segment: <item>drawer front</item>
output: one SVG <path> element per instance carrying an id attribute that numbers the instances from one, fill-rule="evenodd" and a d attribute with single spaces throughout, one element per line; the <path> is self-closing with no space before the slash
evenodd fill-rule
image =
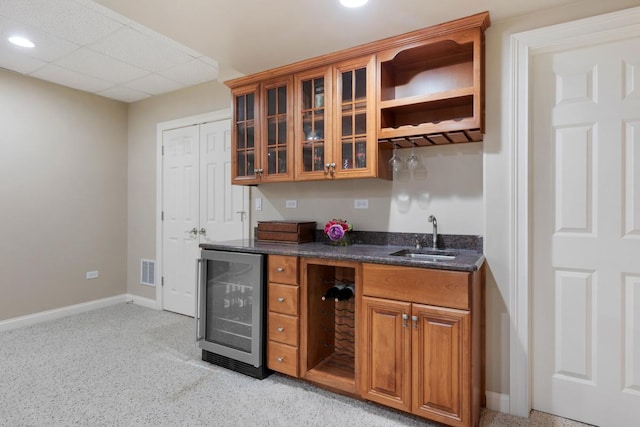
<path id="1" fill-rule="evenodd" d="M 278 342 L 294 346 L 298 346 L 298 319 L 297 317 L 270 312 L 268 318 L 268 334 L 269 340 Z"/>
<path id="2" fill-rule="evenodd" d="M 268 257 L 268 278 L 269 282 L 273 282 L 296 285 L 298 284 L 298 258 L 292 256 L 270 255 Z"/>
<path id="3" fill-rule="evenodd" d="M 274 312 L 296 316 L 298 315 L 298 298 L 299 288 L 296 286 L 282 285 L 275 283 L 269 283 L 268 294 L 268 309 L 270 312 Z"/>
<path id="4" fill-rule="evenodd" d="M 363 295 L 418 303 L 430 305 L 463 309 L 470 309 L 470 295 L 469 288 L 471 281 L 471 274 L 466 272 L 428 269 L 376 264 L 363 264 Z"/>
<path id="5" fill-rule="evenodd" d="M 269 369 L 292 376 L 298 377 L 298 348 L 283 344 L 271 341 L 268 341 L 268 350 L 267 365 Z"/>

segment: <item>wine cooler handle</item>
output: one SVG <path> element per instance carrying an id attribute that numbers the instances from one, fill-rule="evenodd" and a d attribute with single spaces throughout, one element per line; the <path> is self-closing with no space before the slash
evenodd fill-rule
<path id="1" fill-rule="evenodd" d="M 195 299 L 196 303 L 195 310 L 196 336 L 196 343 L 204 339 L 201 335 L 200 326 L 200 303 L 201 275 L 204 259 L 196 259 L 196 292 Z"/>
<path id="2" fill-rule="evenodd" d="M 408 325 L 408 321 L 409 317 L 408 314 L 403 313 L 402 316 L 402 325 L 403 327 L 407 327 Z"/>

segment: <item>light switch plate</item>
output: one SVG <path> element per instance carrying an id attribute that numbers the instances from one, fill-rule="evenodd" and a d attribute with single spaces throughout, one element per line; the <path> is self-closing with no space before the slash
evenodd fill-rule
<path id="1" fill-rule="evenodd" d="M 86 279 L 95 279 L 99 277 L 99 272 L 97 271 L 88 271 L 90 272 L 86 272 Z"/>
<path id="2" fill-rule="evenodd" d="M 286 200 L 286 205 L 285 203 L 286 208 L 290 208 L 293 209 L 297 208 L 297 200 Z"/>
<path id="3" fill-rule="evenodd" d="M 355 199 L 354 202 L 354 208 L 357 209 L 368 209 L 369 207 L 369 203 L 368 199 Z"/>
<path id="4" fill-rule="evenodd" d="M 258 197 L 256 198 L 255 199 L 255 210 L 257 211 L 261 211 L 262 209 L 262 198 Z"/>

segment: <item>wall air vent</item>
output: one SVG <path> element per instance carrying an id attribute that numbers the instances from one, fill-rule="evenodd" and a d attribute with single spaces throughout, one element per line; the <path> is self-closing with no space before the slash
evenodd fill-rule
<path id="1" fill-rule="evenodd" d="M 155 269 L 156 265 L 155 261 L 151 260 L 141 259 L 141 279 L 140 283 L 144 285 L 152 286 L 156 286 L 155 277 Z"/>

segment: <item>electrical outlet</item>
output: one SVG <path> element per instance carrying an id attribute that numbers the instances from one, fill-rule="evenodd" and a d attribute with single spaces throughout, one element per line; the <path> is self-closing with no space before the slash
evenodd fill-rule
<path id="1" fill-rule="evenodd" d="M 368 209 L 369 207 L 369 203 L 368 199 L 355 199 L 354 202 L 354 208 L 357 209 Z"/>
<path id="2" fill-rule="evenodd" d="M 261 211 L 262 209 L 262 198 L 258 197 L 255 200 L 255 210 L 257 211 Z"/>
<path id="3" fill-rule="evenodd" d="M 297 200 L 286 200 L 286 205 L 285 203 L 286 208 L 290 208 L 293 209 L 297 208 Z"/>
<path id="4" fill-rule="evenodd" d="M 97 271 L 88 271 L 90 272 L 86 272 L 86 279 L 95 279 L 99 277 L 99 272 Z"/>

